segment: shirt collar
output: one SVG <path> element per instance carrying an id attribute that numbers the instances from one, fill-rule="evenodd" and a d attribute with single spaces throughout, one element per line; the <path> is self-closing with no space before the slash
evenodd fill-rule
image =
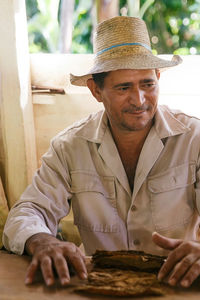
<path id="1" fill-rule="evenodd" d="M 170 110 L 168 107 L 163 105 L 164 106 L 158 106 L 155 116 L 155 122 L 154 126 L 158 136 L 162 139 L 168 137 L 177 135 L 185 133 L 191 130 L 190 129 L 189 127 L 188 127 L 177 118 L 179 112 Z"/>
<path id="2" fill-rule="evenodd" d="M 158 106 L 155 116 L 155 120 L 154 127 L 160 139 L 181 134 L 187 132 L 191 129 L 186 126 L 176 117 L 176 113 L 172 112 L 167 106 Z M 87 121 L 87 122 L 77 130 L 76 135 L 83 138 L 96 143 L 101 143 L 106 131 L 109 130 L 108 125 L 108 119 L 105 110 L 102 110 L 92 115 Z"/>
<path id="3" fill-rule="evenodd" d="M 102 140 L 105 133 L 108 128 L 108 119 L 105 110 L 101 110 L 95 114 L 90 115 L 86 122 L 83 123 L 83 126 L 80 126 L 78 130 L 76 132 L 76 136 L 81 137 L 89 141 L 97 143 L 101 143 Z"/>

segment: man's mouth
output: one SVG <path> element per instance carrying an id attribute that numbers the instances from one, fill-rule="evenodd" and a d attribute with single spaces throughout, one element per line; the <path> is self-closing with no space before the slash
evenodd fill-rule
<path id="1" fill-rule="evenodd" d="M 143 111 L 133 111 L 127 113 L 134 114 L 141 114 L 145 112 L 145 110 L 141 110 Z"/>
<path id="2" fill-rule="evenodd" d="M 130 114 L 137 115 L 138 115 L 142 114 L 146 112 L 146 108 L 144 111 L 144 109 L 142 110 L 124 110 L 123 112 Z"/>
<path id="3" fill-rule="evenodd" d="M 139 115 L 145 113 L 148 109 L 148 107 L 130 107 L 122 110 L 124 111 L 122 112 L 135 115 Z"/>

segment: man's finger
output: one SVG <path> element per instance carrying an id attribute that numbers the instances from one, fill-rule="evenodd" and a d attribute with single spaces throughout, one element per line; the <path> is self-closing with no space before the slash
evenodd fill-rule
<path id="1" fill-rule="evenodd" d="M 86 279 L 87 277 L 87 270 L 84 259 L 78 252 L 78 251 L 74 254 L 69 256 L 68 259 L 69 261 L 72 265 L 76 271 L 77 275 L 82 279 Z"/>
<path id="2" fill-rule="evenodd" d="M 191 276 L 192 279 L 192 275 L 196 275 L 195 274 L 191 274 L 191 268 L 192 268 L 193 264 L 196 265 L 196 256 L 192 255 L 193 254 L 188 254 L 179 261 L 175 266 L 172 271 L 168 280 L 168 283 L 174 286 L 181 280 L 186 273 L 188 273 L 190 277 L 190 274 Z M 197 277 L 199 275 L 198 273 Z"/>
<path id="3" fill-rule="evenodd" d="M 75 270 L 78 276 L 82 279 L 86 279 L 87 277 L 87 270 L 84 257 L 77 248 L 75 253 L 70 253 L 72 254 L 68 256 L 67 259 L 71 264 Z"/>
<path id="4" fill-rule="evenodd" d="M 182 240 L 178 239 L 174 239 L 165 237 L 161 235 L 156 232 L 155 231 L 152 235 L 152 238 L 153 242 L 162 248 L 168 250 L 172 250 L 179 246 L 182 242 Z"/>
<path id="5" fill-rule="evenodd" d="M 182 286 L 187 288 L 188 287 L 189 287 L 200 274 L 200 259 L 198 259 L 191 267 L 184 277 L 182 278 L 181 283 Z"/>
<path id="6" fill-rule="evenodd" d="M 52 261 L 50 257 L 49 256 L 45 256 L 42 260 L 40 264 L 41 269 L 43 276 L 44 279 L 47 286 L 49 286 L 53 285 L 55 281 L 54 278 L 52 266 Z"/>
<path id="7" fill-rule="evenodd" d="M 58 275 L 61 283 L 62 285 L 66 285 L 70 282 L 70 278 L 68 266 L 65 258 L 59 253 L 55 255 L 54 260 L 54 265 L 56 269 Z"/>
<path id="8" fill-rule="evenodd" d="M 33 259 L 30 264 L 27 270 L 26 276 L 25 279 L 25 284 L 29 284 L 33 283 L 34 278 L 39 265 L 39 262 L 35 259 L 33 257 Z"/>

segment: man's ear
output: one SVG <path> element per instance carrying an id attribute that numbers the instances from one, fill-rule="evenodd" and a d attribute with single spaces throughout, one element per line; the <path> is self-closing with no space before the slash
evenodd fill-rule
<path id="1" fill-rule="evenodd" d="M 158 81 L 160 78 L 160 70 L 158 69 L 156 69 L 156 74 Z"/>
<path id="2" fill-rule="evenodd" d="M 96 84 L 92 78 L 91 78 L 87 80 L 87 86 L 90 90 L 92 94 L 96 99 L 98 102 L 102 102 L 101 91 L 100 87 Z"/>

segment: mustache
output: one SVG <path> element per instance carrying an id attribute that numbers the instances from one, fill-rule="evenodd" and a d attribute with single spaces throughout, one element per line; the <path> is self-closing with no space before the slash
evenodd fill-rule
<path id="1" fill-rule="evenodd" d="M 140 107 L 133 105 L 129 107 L 123 109 L 122 112 L 128 113 L 132 113 L 140 111 L 144 111 L 149 110 L 149 105 L 143 104 L 145 105 L 140 106 Z"/>

